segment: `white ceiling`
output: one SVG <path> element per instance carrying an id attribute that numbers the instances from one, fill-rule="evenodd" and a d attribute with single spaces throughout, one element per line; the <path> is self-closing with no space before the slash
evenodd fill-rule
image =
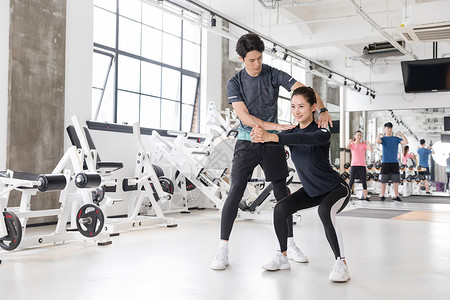
<path id="1" fill-rule="evenodd" d="M 197 0 L 250 28 L 273 39 L 281 44 L 294 49 L 314 60 L 320 61 L 336 71 L 353 78 L 377 90 L 377 97 L 394 91 L 402 93 L 403 84 L 399 61 L 413 59 L 410 55 L 390 56 L 378 58 L 361 58 L 363 48 L 369 44 L 387 41 L 386 34 L 394 40 L 403 39 L 398 30 L 402 24 L 406 26 L 450 22 L 450 0 L 440 1 L 432 0 L 268 0 Z M 409 127 L 420 138 L 438 140 L 440 129 L 443 125 L 443 116 L 447 114 L 446 109 L 434 113 L 434 117 L 442 119 L 430 130 L 423 110 L 407 111 L 402 110 L 397 112 Z M 433 42 L 422 43 L 406 43 L 405 49 L 421 59 L 433 58 Z M 450 57 L 450 36 L 448 40 L 438 42 L 438 57 Z M 390 120 L 391 114 L 387 110 L 373 116 Z M 372 24 L 362 17 L 358 10 L 370 18 Z"/>
<path id="2" fill-rule="evenodd" d="M 259 4 L 265 4 L 268 11 L 277 16 L 278 22 L 273 22 L 273 18 L 269 18 L 272 37 L 281 39 L 289 46 L 314 59 L 327 62 L 329 66 L 362 82 L 381 91 L 386 89 L 386 85 L 393 85 L 402 86 L 402 79 L 400 69 L 400 61 L 415 59 L 410 55 L 390 56 L 369 59 L 361 57 L 363 48 L 369 44 L 388 41 L 385 36 L 358 13 L 350 0 L 283 0 L 279 1 L 263 0 L 258 0 Z M 407 26 L 450 21 L 450 1 L 419 0 L 415 1 L 397 0 L 355 0 L 357 4 L 380 29 L 395 40 L 403 39 L 398 30 L 402 23 Z M 443 116 L 449 113 L 448 109 L 429 111 L 422 109 L 415 110 L 394 110 L 395 117 L 406 125 L 398 124 L 398 128 L 406 133 L 410 131 L 414 134 L 409 137 L 415 136 L 429 140 L 440 141 L 440 133 L 443 133 Z M 413 53 L 420 59 L 433 58 L 433 45 L 431 41 L 425 43 L 405 43 L 406 50 Z M 450 57 L 450 40 L 438 42 L 438 57 L 446 56 Z M 395 122 L 388 110 L 370 115 L 383 120 Z M 297 28 L 295 36 L 289 36 L 289 29 Z"/>
<path id="3" fill-rule="evenodd" d="M 443 17 L 440 8 L 448 8 L 449 1 L 425 0 L 333 0 L 282 0 L 278 1 L 266 0 L 258 0 L 258 5 L 265 4 L 265 9 L 273 18 L 264 17 L 261 13 L 261 27 L 270 27 L 272 37 L 282 40 L 286 44 L 299 50 L 310 50 L 317 53 L 317 58 L 321 60 L 330 60 L 330 56 L 352 56 L 361 55 L 363 47 L 370 43 L 386 41 L 385 37 L 358 14 L 351 2 L 356 2 L 360 8 L 364 12 L 385 32 L 397 40 L 402 38 L 396 30 L 402 25 L 440 22 L 445 20 L 450 21 L 450 13 L 446 11 Z M 432 58 L 431 43 L 429 45 L 419 44 L 408 44 L 406 48 L 413 51 L 420 58 Z M 441 53 L 450 53 L 450 42 L 439 42 L 439 49 Z M 417 15 L 417 9 L 427 8 L 434 13 L 427 17 Z M 289 34 L 295 26 L 295 37 Z M 325 47 L 327 51 L 319 51 Z"/>

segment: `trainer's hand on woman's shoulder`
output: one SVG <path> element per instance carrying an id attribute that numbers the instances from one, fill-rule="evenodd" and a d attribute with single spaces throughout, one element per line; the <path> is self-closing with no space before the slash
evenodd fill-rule
<path id="1" fill-rule="evenodd" d="M 332 120 L 330 115 L 328 111 L 326 111 L 321 113 L 320 112 L 319 118 L 317 121 L 318 127 L 320 128 L 324 128 L 328 127 L 329 124 L 331 128 L 332 126 L 333 128 Z"/>

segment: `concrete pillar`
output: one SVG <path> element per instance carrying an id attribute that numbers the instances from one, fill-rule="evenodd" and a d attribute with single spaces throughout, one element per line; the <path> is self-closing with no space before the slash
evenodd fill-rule
<path id="1" fill-rule="evenodd" d="M 238 69 L 242 67 L 242 63 L 233 61 L 230 60 L 230 43 L 235 43 L 235 41 L 231 41 L 226 38 L 222 38 L 222 76 L 221 83 L 222 81 L 221 88 L 222 92 L 221 103 L 221 110 L 228 108 L 232 109 L 232 105 L 228 103 L 227 84 L 228 80 L 236 74 Z"/>
<path id="2" fill-rule="evenodd" d="M 18 171 L 24 171 L 38 173 L 50 173 L 63 155 L 64 123 L 65 52 L 66 10 L 66 1 L 43 0 L 33 1 L 10 0 L 9 62 L 8 128 L 7 133 L 7 168 Z M 48 193 L 39 193 L 36 199 L 32 201 L 32 209 L 39 209 L 52 208 L 58 206 L 58 193 L 53 191 Z M 33 219 L 30 223 L 53 221 L 55 217 Z M 13 196 L 17 204 L 19 196 L 16 192 Z"/>
<path id="3" fill-rule="evenodd" d="M 237 41 L 233 40 L 229 40 L 228 38 L 222 38 L 222 67 L 221 90 L 221 104 L 220 109 L 224 110 L 228 108 L 232 109 L 232 105 L 228 103 L 227 84 L 228 80 L 232 77 L 237 73 L 237 69 L 241 68 L 243 63 L 234 60 L 237 56 L 235 49 Z M 263 55 L 263 64 L 264 62 L 264 53 Z"/>

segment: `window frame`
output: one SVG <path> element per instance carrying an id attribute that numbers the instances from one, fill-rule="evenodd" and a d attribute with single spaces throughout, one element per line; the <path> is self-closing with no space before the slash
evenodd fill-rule
<path id="1" fill-rule="evenodd" d="M 160 82 L 160 92 L 159 96 L 160 104 L 160 113 L 159 128 L 161 128 L 162 106 L 162 100 L 176 101 L 179 106 L 179 126 L 178 130 L 182 130 L 183 124 L 183 106 L 188 105 L 193 107 L 190 122 L 190 129 L 192 129 L 193 118 L 196 106 L 198 107 L 198 102 L 200 89 L 201 63 L 201 52 L 202 39 L 201 41 L 202 30 L 198 28 L 200 38 L 198 44 L 189 39 L 184 39 L 184 30 L 183 26 L 186 21 L 180 17 L 181 28 L 179 37 L 168 32 L 164 31 L 164 21 L 160 28 L 153 27 L 143 22 L 142 13 L 143 1 L 141 1 L 141 16 L 140 21 L 135 20 L 126 16 L 120 14 L 120 8 L 119 6 L 120 0 L 116 0 L 116 11 L 113 12 L 100 6 L 93 5 L 98 8 L 114 14 L 116 19 L 115 29 L 115 48 L 94 42 L 93 47 L 93 52 L 110 52 L 114 58 L 114 76 L 113 81 L 112 122 L 117 124 L 118 116 L 118 95 L 120 91 L 139 94 L 139 102 L 138 121 L 141 122 L 141 106 L 142 96 L 148 96 L 155 97 L 155 95 L 150 95 L 142 92 L 141 84 L 142 80 L 142 62 L 149 63 L 160 67 L 161 69 L 166 68 L 178 71 L 180 76 L 179 99 L 175 100 L 162 97 L 162 82 Z M 169 34 L 180 39 L 180 66 L 174 66 L 163 62 L 162 56 L 160 61 L 147 58 L 142 56 L 142 35 L 144 26 L 152 28 L 161 31 L 161 44 L 162 46 L 164 34 Z M 119 48 L 120 28 L 120 18 L 124 18 L 136 22 L 140 25 L 140 46 L 139 55 L 127 52 Z M 121 55 L 132 59 L 136 59 L 139 63 L 139 92 L 127 90 L 119 87 L 120 59 Z M 184 43 L 192 43 L 199 46 L 200 61 L 199 72 L 195 72 L 183 68 L 183 47 Z M 197 83 L 196 86 L 193 104 L 183 102 L 183 76 L 187 76 L 195 79 Z M 192 12 L 185 8 L 169 1 L 171 5 L 174 5 L 180 8 L 181 17 L 185 10 L 190 13 Z M 100 101 L 95 115 L 95 120 L 98 121 L 98 113 L 101 109 L 102 100 Z M 104 90 L 108 79 L 105 79 L 104 86 L 102 94 L 103 99 Z M 199 117 L 197 120 L 197 128 L 200 123 Z M 160 75 L 162 81 L 162 70 Z M 97 87 L 92 86 L 93 89 Z"/>

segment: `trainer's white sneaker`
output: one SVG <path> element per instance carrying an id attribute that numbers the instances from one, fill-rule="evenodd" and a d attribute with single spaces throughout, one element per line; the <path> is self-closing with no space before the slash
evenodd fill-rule
<path id="1" fill-rule="evenodd" d="M 226 250 L 219 248 L 216 254 L 215 258 L 211 264 L 211 268 L 214 270 L 224 270 L 229 264 L 228 256 L 228 252 Z"/>
<path id="2" fill-rule="evenodd" d="M 281 253 L 282 252 L 277 251 L 276 256 L 268 263 L 263 265 L 262 268 L 266 270 L 272 271 L 283 270 L 288 270 L 290 269 L 290 265 L 288 261 L 288 258 Z"/>
<path id="3" fill-rule="evenodd" d="M 345 282 L 349 280 L 350 278 L 348 267 L 344 262 L 344 261 L 339 258 L 338 258 L 335 263 L 332 272 L 330 273 L 329 280 L 335 282 Z"/>
<path id="4" fill-rule="evenodd" d="M 303 254 L 297 246 L 293 246 L 295 247 L 288 247 L 287 252 L 287 258 L 295 261 L 296 262 L 303 263 L 307 263 L 308 261 L 308 257 Z"/>

